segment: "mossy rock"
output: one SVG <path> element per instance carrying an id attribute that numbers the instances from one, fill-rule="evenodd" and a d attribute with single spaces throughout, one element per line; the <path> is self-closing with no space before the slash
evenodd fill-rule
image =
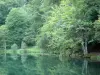
<path id="1" fill-rule="evenodd" d="M 93 60 L 97 60 L 97 56 L 91 56 L 90 59 Z"/>
<path id="2" fill-rule="evenodd" d="M 97 55 L 97 60 L 100 61 L 100 55 Z"/>
<path id="3" fill-rule="evenodd" d="M 91 58 L 92 55 L 91 54 L 87 54 L 82 56 L 84 56 L 84 58 Z"/>

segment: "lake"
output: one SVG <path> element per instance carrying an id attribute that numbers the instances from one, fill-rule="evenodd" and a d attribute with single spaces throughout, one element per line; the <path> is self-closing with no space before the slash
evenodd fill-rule
<path id="1" fill-rule="evenodd" d="M 98 62 L 90 62 L 86 60 L 71 59 L 63 58 L 62 60 L 60 59 L 56 56 L 40 56 L 36 57 L 28 55 L 29 56 L 23 55 L 7 55 L 6 57 L 3 55 L 1 55 L 0 58 L 0 75 L 100 75 L 100 63 Z"/>

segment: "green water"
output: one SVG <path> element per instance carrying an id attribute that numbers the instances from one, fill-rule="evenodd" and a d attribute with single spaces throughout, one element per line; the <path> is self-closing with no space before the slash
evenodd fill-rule
<path id="1" fill-rule="evenodd" d="M 65 58 L 63 59 L 62 60 L 55 56 L 38 56 L 40 57 L 28 56 L 23 55 L 21 56 L 15 56 L 7 55 L 6 57 L 2 55 L 0 57 L 0 75 L 100 75 L 100 63 L 98 62 L 89 62 L 85 60 L 86 61 L 82 60 L 70 59 L 69 60 Z"/>

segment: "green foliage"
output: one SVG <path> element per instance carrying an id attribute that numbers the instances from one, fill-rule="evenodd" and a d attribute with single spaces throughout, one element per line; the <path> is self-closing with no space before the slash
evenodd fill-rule
<path id="1" fill-rule="evenodd" d="M 47 35 L 45 33 L 44 36 L 42 36 L 43 37 L 39 36 L 39 39 L 38 41 L 37 44 L 39 47 L 43 49 L 48 49 L 48 43 L 49 43 L 49 40 L 50 40 L 49 37 L 47 37 Z M 41 37 L 41 38 L 40 37 Z"/>
<path id="2" fill-rule="evenodd" d="M 2 25 L 0 28 L 0 46 L 2 46 L 2 40 L 6 49 L 6 43 L 8 48 L 9 47 L 14 43 L 16 43 L 20 49 L 22 45 L 24 45 L 22 41 L 24 41 L 28 47 L 37 45 L 41 48 L 42 48 L 48 52 L 61 53 L 66 55 L 68 51 L 68 53 L 72 53 L 76 52 L 82 49 L 84 53 L 85 52 L 87 51 L 87 47 L 90 42 L 96 40 L 100 41 L 99 36 L 100 38 L 99 29 L 100 31 L 99 23 L 99 19 L 100 9 L 99 11 L 100 5 L 100 1 L 98 0 L 77 0 L 79 1 L 75 0 L 1 0 L 0 3 L 0 24 Z"/>
<path id="3" fill-rule="evenodd" d="M 75 10 L 75 7 L 73 5 L 71 6 L 68 5 L 70 2 L 71 1 L 62 1 L 60 5 L 61 6 L 56 6 L 51 13 L 52 14 L 48 17 L 46 22 L 41 29 L 41 34 L 39 35 L 46 38 L 42 38 L 40 36 L 40 40 L 41 39 L 40 42 L 45 49 L 47 49 L 58 52 L 59 54 L 60 50 L 62 53 L 62 51 L 70 49 L 71 51 L 72 47 L 74 49 L 76 43 L 74 44 L 73 45 L 74 40 L 70 38 L 71 34 L 70 36 L 71 29 L 70 27 L 73 22 L 74 18 L 75 20 L 74 16 L 76 15 L 73 14 Z M 67 2 L 67 5 L 66 4 Z M 46 37 L 45 36 L 46 34 Z"/>
<path id="4" fill-rule="evenodd" d="M 41 11 L 42 7 L 43 9 L 44 7 L 39 6 L 43 4 L 42 3 L 41 0 L 33 0 L 29 2 L 29 4 L 22 6 L 24 7 L 18 8 L 13 8 L 9 13 L 6 19 L 6 25 L 8 26 L 9 34 L 9 44 L 14 43 L 14 42 L 18 44 L 19 48 L 21 45 L 21 41 L 24 40 L 28 46 L 32 46 L 35 45 L 36 41 L 35 40 L 36 36 L 40 33 L 40 30 L 38 30 L 42 27 L 45 20 L 43 19 L 46 19 L 42 16 L 45 15 L 44 11 Z"/>
<path id="5" fill-rule="evenodd" d="M 19 7 L 23 6 L 26 2 L 25 0 L 0 0 L 0 24 L 5 24 L 5 20 L 11 9 L 15 7 Z"/>
<path id="6" fill-rule="evenodd" d="M 22 41 L 21 45 L 21 49 L 26 49 L 27 47 L 26 43 Z"/>
<path id="7" fill-rule="evenodd" d="M 17 44 L 14 43 L 11 47 L 12 50 L 17 50 L 18 48 Z"/>
<path id="8" fill-rule="evenodd" d="M 42 47 L 40 47 L 51 51 L 52 51 L 60 53 L 61 52 L 65 53 L 66 50 L 69 50 L 71 52 L 75 52 L 80 49 L 82 49 L 86 54 L 88 44 L 89 42 L 94 40 L 94 36 L 95 32 L 94 29 L 94 25 L 93 27 L 94 23 L 93 22 L 98 19 L 98 12 L 100 11 L 96 9 L 99 7 L 99 0 L 98 2 L 94 1 L 91 2 L 88 0 L 89 1 L 85 0 L 80 0 L 78 1 L 74 0 L 68 1 L 70 0 L 63 0 L 61 1 L 59 6 L 56 6 L 52 8 L 52 11 L 50 11 L 50 15 L 46 18 L 46 21 L 41 29 L 40 37 L 38 38 L 41 38 L 37 40 L 39 44 L 38 45 L 40 44 Z M 90 5 L 98 5 L 96 6 L 92 6 Z M 97 28 L 99 28 L 98 26 Z M 46 34 L 46 38 L 45 36 Z M 46 40 L 46 44 L 45 42 Z"/>
<path id="9" fill-rule="evenodd" d="M 35 44 L 35 43 L 36 31 L 35 33 L 32 27 L 31 27 L 29 28 L 25 31 L 25 36 L 23 40 L 24 41 L 25 41 L 28 46 L 34 46 Z"/>
<path id="10" fill-rule="evenodd" d="M 95 30 L 95 34 L 94 39 L 100 41 L 100 17 L 99 19 L 95 21 L 94 26 Z"/>
<path id="11" fill-rule="evenodd" d="M 8 27 L 6 25 L 2 25 L 1 27 L 0 25 L 0 48 L 2 49 L 4 49 L 8 46 L 4 45 L 8 42 Z"/>
<path id="12" fill-rule="evenodd" d="M 10 12 L 6 20 L 6 25 L 8 26 L 9 32 L 9 38 L 10 42 L 14 43 L 14 42 L 18 44 L 20 47 L 21 42 L 25 35 L 25 30 L 29 27 L 30 23 L 30 15 L 28 15 L 26 11 L 24 9 L 20 8 L 13 8 Z"/>

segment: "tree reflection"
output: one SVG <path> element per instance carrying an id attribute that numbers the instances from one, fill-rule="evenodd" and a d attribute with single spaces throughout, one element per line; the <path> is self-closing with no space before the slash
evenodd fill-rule
<path id="1" fill-rule="evenodd" d="M 100 73 L 100 64 L 96 62 L 88 62 L 87 60 L 83 60 L 69 59 L 63 58 L 63 61 L 60 61 L 58 57 L 52 56 L 40 56 L 36 57 L 29 55 L 26 56 L 26 57 L 23 55 L 19 56 L 21 55 L 18 56 L 16 60 L 15 60 L 10 56 L 12 55 L 7 55 L 6 58 L 6 62 L 5 64 L 4 56 L 0 56 L 0 75 L 99 75 Z M 67 60 L 64 60 L 65 59 Z"/>

